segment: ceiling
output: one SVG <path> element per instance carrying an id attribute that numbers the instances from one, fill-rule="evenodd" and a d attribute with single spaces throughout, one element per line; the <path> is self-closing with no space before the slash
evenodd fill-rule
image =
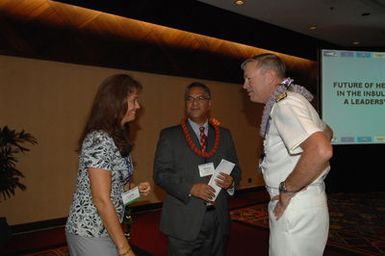
<path id="1" fill-rule="evenodd" d="M 385 48 L 385 0 L 246 0 L 244 5 L 239 6 L 235 5 L 233 0 L 198 0 L 198 1 L 245 16 L 281 27 L 344 47 Z M 316 26 L 316 30 L 309 30 L 309 26 Z M 354 42 L 360 42 L 355 45 Z"/>
<path id="2" fill-rule="evenodd" d="M 234 34 L 234 30 L 228 28 L 241 26 L 245 29 L 239 32 L 243 37 L 255 21 L 193 0 L 164 0 L 160 1 L 142 0 L 139 5 L 136 1 L 122 0 L 106 1 L 100 0 L 101 6 L 95 6 L 96 0 L 82 1 L 83 7 L 73 5 L 67 0 L 62 2 L 49 0 L 0 0 L 0 54 L 80 64 L 115 68 L 220 81 L 242 83 L 242 72 L 239 65 L 245 58 L 268 51 L 235 40 L 221 32 Z M 307 81 L 314 81 L 314 73 L 307 71 L 314 70 L 315 64 L 313 59 L 286 51 L 281 48 L 276 52 L 287 62 L 288 70 Z M 278 44 L 292 49 L 299 48 L 302 53 L 307 52 L 305 48 L 309 46 L 308 51 L 314 52 L 314 44 L 304 36 L 298 37 L 291 32 L 264 24 L 259 27 L 269 33 L 286 33 L 306 44 L 299 47 L 290 47 L 290 44 Z M 272 51 L 275 41 L 274 39 L 262 41 Z M 213 21 L 208 27 L 204 21 L 211 17 Z M 242 25 L 236 25 L 239 18 L 246 20 Z M 217 37 L 211 36 L 209 32 L 219 32 Z M 215 14 L 219 9 L 223 16 Z M 190 13 L 180 11 L 190 9 Z M 190 8 L 185 7 L 188 3 Z"/>

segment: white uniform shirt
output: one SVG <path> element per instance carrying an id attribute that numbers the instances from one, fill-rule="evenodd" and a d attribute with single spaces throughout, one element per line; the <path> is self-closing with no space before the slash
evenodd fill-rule
<path id="1" fill-rule="evenodd" d="M 268 187 L 274 188 L 278 188 L 280 182 L 284 181 L 293 170 L 297 163 L 302 152 L 300 145 L 303 142 L 311 135 L 316 132 L 325 130 L 326 124 L 320 119 L 318 114 L 311 104 L 300 94 L 288 91 L 287 97 L 281 100 L 274 105 L 270 114 L 270 127 L 265 138 L 264 143 L 265 157 L 261 165 L 265 182 Z M 312 183 L 317 183 L 322 182 L 330 167 L 328 166 L 318 178 Z"/>

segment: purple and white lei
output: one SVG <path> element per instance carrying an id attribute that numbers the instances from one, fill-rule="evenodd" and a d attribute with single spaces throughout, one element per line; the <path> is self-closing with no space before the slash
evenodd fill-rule
<path id="1" fill-rule="evenodd" d="M 262 119 L 260 127 L 260 135 L 264 138 L 269 128 L 270 114 L 271 111 L 273 106 L 276 102 L 277 96 L 289 90 L 290 91 L 301 94 L 302 95 L 309 101 L 313 100 L 313 95 L 304 87 L 293 83 L 294 80 L 289 77 L 283 80 L 276 88 L 271 95 L 265 105 L 263 112 Z"/>

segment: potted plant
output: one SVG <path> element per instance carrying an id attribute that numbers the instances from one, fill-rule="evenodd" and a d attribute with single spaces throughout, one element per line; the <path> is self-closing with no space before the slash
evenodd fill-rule
<path id="1" fill-rule="evenodd" d="M 25 177 L 20 170 L 18 170 L 16 165 L 18 162 L 16 155 L 19 153 L 23 153 L 29 151 L 29 149 L 22 145 L 26 143 L 33 144 L 37 144 L 36 138 L 31 135 L 23 130 L 19 132 L 10 129 L 6 126 L 2 127 L 4 128 L 0 128 L 0 201 L 8 199 L 15 194 L 16 189 L 18 188 L 22 190 L 26 190 L 26 186 L 19 179 Z M 0 248 L 6 243 L 10 236 L 10 229 L 6 221 L 5 217 L 0 217 Z"/>

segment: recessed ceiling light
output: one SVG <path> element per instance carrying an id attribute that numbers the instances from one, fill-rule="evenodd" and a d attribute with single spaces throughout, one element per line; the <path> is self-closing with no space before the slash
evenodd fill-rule
<path id="1" fill-rule="evenodd" d="M 312 30 L 316 30 L 317 29 L 317 25 L 313 24 L 315 25 L 308 26 L 310 27 L 307 29 Z"/>
<path id="2" fill-rule="evenodd" d="M 239 6 L 245 4 L 246 1 L 244 0 L 235 0 L 234 3 L 235 5 Z"/>
<path id="3" fill-rule="evenodd" d="M 353 41 L 352 44 L 355 45 L 359 45 L 361 43 L 358 41 Z"/>

